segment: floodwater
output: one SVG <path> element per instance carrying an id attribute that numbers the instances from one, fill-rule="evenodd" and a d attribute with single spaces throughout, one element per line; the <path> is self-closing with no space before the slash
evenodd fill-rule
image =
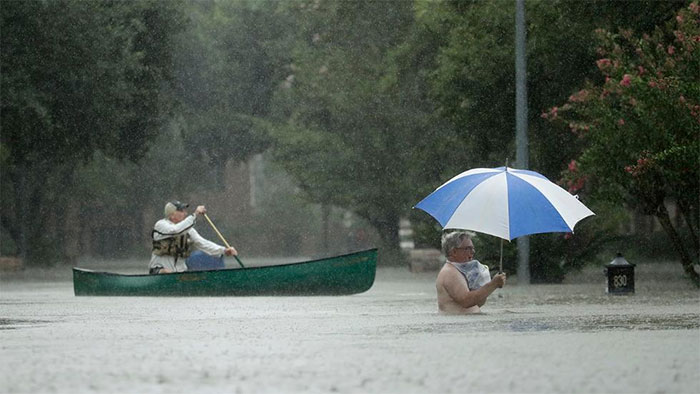
<path id="1" fill-rule="evenodd" d="M 480 315 L 448 316 L 437 314 L 434 285 L 435 273 L 412 274 L 401 268 L 380 268 L 373 288 L 364 294 L 336 297 L 216 297 L 186 298 L 74 297 L 68 267 L 41 272 L 3 273 L 0 277 L 0 393 L 70 393 L 93 392 L 148 393 L 297 393 L 301 392 L 382 393 L 486 392 L 507 393 L 697 393 L 700 386 L 700 293 L 685 281 L 676 265 L 637 265 L 637 294 L 628 296 L 607 296 L 602 268 L 592 268 L 568 278 L 566 284 L 519 286 L 512 280 L 490 298 Z"/>

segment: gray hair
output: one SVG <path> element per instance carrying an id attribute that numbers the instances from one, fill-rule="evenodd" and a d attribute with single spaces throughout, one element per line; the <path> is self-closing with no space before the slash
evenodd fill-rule
<path id="1" fill-rule="evenodd" d="M 442 237 L 442 249 L 444 256 L 448 256 L 449 252 L 453 249 L 458 247 L 466 239 L 471 241 L 471 237 L 469 233 L 464 231 L 456 231 L 448 233 L 444 233 Z"/>

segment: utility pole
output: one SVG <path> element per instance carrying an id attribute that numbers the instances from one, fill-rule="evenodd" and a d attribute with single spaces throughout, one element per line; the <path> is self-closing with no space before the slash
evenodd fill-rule
<path id="1" fill-rule="evenodd" d="M 527 102 L 526 48 L 525 7 L 525 0 L 515 0 L 516 4 L 515 48 L 516 90 L 516 164 L 519 169 L 528 169 L 529 163 L 527 124 L 528 113 Z M 529 238 L 525 236 L 517 239 L 518 251 L 518 285 L 530 285 L 529 255 Z"/>

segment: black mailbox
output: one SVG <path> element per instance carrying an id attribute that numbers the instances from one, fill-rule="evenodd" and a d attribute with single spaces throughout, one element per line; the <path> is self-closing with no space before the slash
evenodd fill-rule
<path id="1" fill-rule="evenodd" d="M 635 289 L 634 282 L 634 269 L 635 265 L 630 263 L 623 257 L 621 253 L 617 253 L 617 256 L 609 263 L 606 265 L 605 273 L 606 271 L 608 285 L 606 290 L 608 294 L 625 294 L 634 293 Z"/>

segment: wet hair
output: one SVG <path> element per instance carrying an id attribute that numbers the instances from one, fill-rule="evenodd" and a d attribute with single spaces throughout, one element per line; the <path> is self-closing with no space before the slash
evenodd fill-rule
<path id="1" fill-rule="evenodd" d="M 465 239 L 470 240 L 471 238 L 470 234 L 466 232 L 462 231 L 453 231 L 455 232 L 444 233 L 442 237 L 442 249 L 444 256 L 448 256 L 451 250 L 458 247 Z"/>

